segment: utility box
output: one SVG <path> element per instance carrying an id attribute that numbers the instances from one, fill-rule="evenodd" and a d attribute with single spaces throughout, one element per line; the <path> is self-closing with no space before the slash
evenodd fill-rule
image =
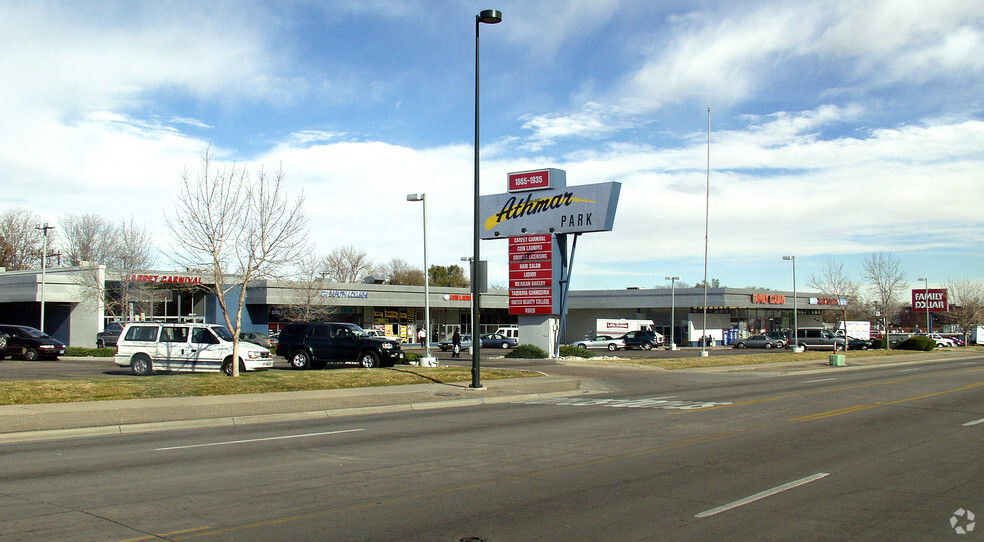
<path id="1" fill-rule="evenodd" d="M 829 365 L 834 366 L 846 366 L 846 359 L 845 355 L 841 354 L 831 354 L 829 357 Z"/>

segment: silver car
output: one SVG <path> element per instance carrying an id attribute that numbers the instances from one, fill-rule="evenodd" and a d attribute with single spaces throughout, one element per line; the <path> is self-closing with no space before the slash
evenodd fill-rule
<path id="1" fill-rule="evenodd" d="M 610 351 L 614 351 L 625 348 L 625 343 L 624 338 L 607 335 L 598 335 L 593 339 L 587 339 L 578 341 L 572 344 L 576 347 L 588 349 L 605 348 Z"/>

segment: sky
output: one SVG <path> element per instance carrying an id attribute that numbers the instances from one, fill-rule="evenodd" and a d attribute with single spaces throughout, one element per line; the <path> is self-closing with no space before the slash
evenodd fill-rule
<path id="1" fill-rule="evenodd" d="M 725 286 L 791 290 L 794 276 L 785 255 L 794 255 L 799 289 L 831 259 L 861 283 L 863 260 L 882 252 L 901 262 L 910 286 L 936 287 L 955 280 L 984 281 L 984 4 L 977 0 L 725 1 L 577 0 L 472 2 L 433 0 L 340 0 L 261 2 L 56 2 L 8 0 L 0 21 L 0 209 L 23 208 L 54 224 L 65 214 L 95 213 L 114 221 L 133 220 L 149 229 L 160 251 L 159 268 L 168 268 L 174 242 L 163 218 L 175 210 L 182 172 L 196 172 L 206 148 L 221 162 L 255 171 L 284 169 L 289 196 L 303 195 L 313 252 L 324 255 L 344 245 L 362 249 L 378 264 L 398 258 L 423 267 L 422 207 L 405 196 L 426 192 L 429 264 L 458 265 L 471 254 L 475 91 L 475 15 L 486 8 L 502 11 L 501 24 L 480 26 L 481 194 L 506 192 L 506 173 L 547 167 L 566 170 L 567 184 L 622 183 L 613 231 L 584 234 L 577 243 L 571 287 L 576 290 L 667 286 L 670 274 L 689 284 L 703 280 L 706 218 L 707 276 Z M 490 283 L 507 284 L 505 241 L 482 241 L 482 257 L 489 260 Z"/>

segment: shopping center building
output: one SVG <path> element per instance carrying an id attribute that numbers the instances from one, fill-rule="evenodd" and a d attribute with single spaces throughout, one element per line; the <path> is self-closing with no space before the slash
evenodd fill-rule
<path id="1" fill-rule="evenodd" d="M 672 334 L 678 345 L 693 345 L 703 336 L 710 336 L 720 345 L 751 333 L 792 328 L 794 301 L 792 292 L 740 288 L 712 288 L 705 291 L 701 288 L 653 289 L 629 288 L 622 290 L 571 290 L 566 329 L 558 331 L 562 342 L 575 341 L 595 332 L 597 319 L 618 318 L 652 320 L 658 330 L 668 337 Z M 257 280 L 247 287 L 243 315 L 242 331 L 275 332 L 288 322 L 298 304 L 316 305 L 328 319 L 354 323 L 366 328 L 375 328 L 409 340 L 424 323 L 424 286 L 388 285 L 371 279 L 357 284 L 322 283 L 305 287 L 286 281 Z M 0 322 L 39 327 L 44 300 L 44 331 L 71 346 L 95 346 L 96 336 L 112 318 L 103 300 L 119 294 L 124 278 L 100 268 L 58 267 L 45 271 L 0 271 Z M 148 271 L 127 276 L 128 287 L 139 293 L 127 309 L 132 318 L 179 321 L 189 319 L 211 323 L 224 323 L 214 288 L 204 277 L 190 273 Z M 430 287 L 430 339 L 443 340 L 456 328 L 470 333 L 471 292 L 468 288 Z M 814 293 L 798 292 L 795 302 L 799 327 L 813 327 L 839 319 L 842 310 L 837 301 Z M 483 334 L 517 322 L 517 317 L 510 315 L 508 290 L 492 290 L 481 295 L 480 321 Z M 236 288 L 225 295 L 229 307 L 235 307 L 240 295 Z"/>

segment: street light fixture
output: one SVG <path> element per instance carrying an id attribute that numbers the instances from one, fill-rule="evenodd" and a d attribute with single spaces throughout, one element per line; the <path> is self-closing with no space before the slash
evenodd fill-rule
<path id="1" fill-rule="evenodd" d="M 420 366 L 436 366 L 435 359 L 431 354 L 430 347 L 430 333 L 431 335 L 429 308 L 429 275 L 428 260 L 427 237 L 426 202 L 426 193 L 415 194 L 407 194 L 407 201 L 418 201 L 422 202 L 423 216 L 423 225 L 424 277 L 425 281 L 424 288 L 424 306 L 425 310 L 424 323 L 425 339 L 424 337 L 425 355 L 420 361 Z"/>
<path id="2" fill-rule="evenodd" d="M 795 256 L 784 256 L 781 258 L 785 261 L 792 261 L 793 292 L 793 307 L 794 311 L 793 326 L 794 352 L 800 352 L 798 341 L 798 310 L 797 303 L 796 280 L 796 273 Z"/>
<path id="3" fill-rule="evenodd" d="M 496 24 L 502 21 L 502 13 L 497 10 L 482 10 L 475 18 L 475 104 L 474 165 L 474 192 L 473 196 L 474 210 L 473 252 L 471 286 L 473 307 L 472 316 L 472 382 L 470 387 L 474 389 L 481 389 L 480 374 L 480 360 L 481 338 L 479 326 L 480 298 L 480 289 L 477 279 L 477 267 L 480 260 L 480 192 L 479 157 L 480 127 L 479 73 L 479 28 L 481 24 Z"/>
<path id="4" fill-rule="evenodd" d="M 674 351 L 677 350 L 674 338 L 675 322 L 675 280 L 679 280 L 680 276 L 668 276 L 664 278 L 671 281 L 671 322 L 670 329 L 671 333 L 670 340 L 669 349 Z"/>
<path id="5" fill-rule="evenodd" d="M 928 285 L 928 278 L 918 278 L 917 281 L 924 281 L 925 286 L 924 291 L 924 300 L 926 308 L 926 325 L 927 333 L 932 333 L 929 308 Z"/>

